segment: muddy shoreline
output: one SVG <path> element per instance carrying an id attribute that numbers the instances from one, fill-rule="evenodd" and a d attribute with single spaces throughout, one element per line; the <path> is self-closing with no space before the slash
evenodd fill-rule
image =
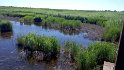
<path id="1" fill-rule="evenodd" d="M 102 36 L 105 31 L 105 28 L 98 25 L 86 23 L 85 23 L 81 25 L 81 27 L 80 31 L 85 33 L 85 35 L 81 35 L 92 40 L 101 41 L 102 40 Z M 18 17 L 12 17 L 0 15 L 0 19 L 3 20 L 5 20 L 16 21 L 14 20 L 19 21 L 20 18 Z"/>

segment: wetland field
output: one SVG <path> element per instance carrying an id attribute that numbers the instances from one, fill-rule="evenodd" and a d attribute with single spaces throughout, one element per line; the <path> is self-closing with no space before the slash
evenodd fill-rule
<path id="1" fill-rule="evenodd" d="M 102 70 L 104 61 L 115 63 L 115 62 L 120 35 L 121 30 L 122 26 L 122 22 L 124 17 L 124 12 L 118 11 L 106 11 L 84 10 L 70 10 L 58 9 L 36 8 L 20 7 L 4 6 L 0 6 L 0 70 Z"/>

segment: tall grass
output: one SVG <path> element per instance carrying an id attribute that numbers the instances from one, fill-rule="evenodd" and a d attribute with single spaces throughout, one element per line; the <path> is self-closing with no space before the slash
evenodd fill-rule
<path id="1" fill-rule="evenodd" d="M 45 25 L 58 24 L 60 27 L 65 28 L 69 28 L 73 29 L 80 28 L 81 24 L 81 21 L 77 20 L 67 20 L 63 18 L 53 17 L 49 16 L 51 17 L 46 18 L 45 23 L 47 24 Z"/>
<path id="2" fill-rule="evenodd" d="M 71 27 L 73 30 L 73 28 L 77 28 L 80 27 L 80 23 L 78 22 L 87 23 L 95 24 L 105 27 L 106 30 L 104 34 L 103 33 L 103 37 L 105 41 L 109 41 L 116 42 L 116 38 L 117 39 L 119 38 L 119 34 L 121 29 L 121 25 L 120 27 L 121 22 L 120 22 L 124 17 L 124 12 L 120 12 L 108 11 L 96 11 L 90 10 L 92 11 L 82 10 L 62 10 L 58 9 L 60 10 L 52 9 L 43 9 L 27 8 L 11 7 L 0 7 L 0 14 L 5 16 L 20 17 L 25 17 L 26 21 L 29 21 L 30 22 L 34 20 L 32 19 L 33 18 L 28 16 L 38 16 L 42 18 L 44 22 L 42 24 L 50 25 L 55 23 L 59 24 L 63 27 L 67 28 Z M 60 28 L 60 27 L 61 26 L 57 27 Z M 26 17 L 27 15 L 28 17 Z M 31 18 L 32 20 L 30 20 Z"/>
<path id="3" fill-rule="evenodd" d="M 88 51 L 95 54 L 96 58 L 97 61 L 96 61 L 98 65 L 100 65 L 104 63 L 104 61 L 115 62 L 116 54 L 117 49 L 117 45 L 111 43 L 105 42 L 97 42 L 99 43 L 95 43 L 91 45 L 88 47 Z"/>
<path id="4" fill-rule="evenodd" d="M 122 26 L 120 25 L 122 25 L 121 20 L 116 20 L 118 19 L 114 20 L 116 19 L 111 20 L 113 19 L 110 20 L 105 23 L 106 25 L 105 26 L 106 30 L 104 34 L 103 33 L 103 38 L 107 41 L 115 42 L 119 41 L 120 34 Z"/>
<path id="5" fill-rule="evenodd" d="M 22 21 L 25 23 L 33 23 L 33 21 L 34 17 L 32 16 L 26 16 L 22 18 Z"/>
<path id="6" fill-rule="evenodd" d="M 76 43 L 72 42 L 68 41 L 70 42 L 66 42 L 65 45 L 66 50 L 70 52 L 72 58 L 76 65 L 79 70 L 92 70 L 96 68 L 98 66 L 102 66 L 104 62 L 104 61 L 115 62 L 116 53 L 117 49 L 117 45 L 113 44 L 114 43 L 102 42 L 97 42 L 92 44 L 87 48 L 82 48 L 78 45 Z"/>
<path id="7" fill-rule="evenodd" d="M 12 30 L 12 24 L 8 21 L 2 21 L 4 20 L 0 21 L 0 31 L 1 33 L 6 32 L 11 32 Z"/>
<path id="8" fill-rule="evenodd" d="M 18 43 L 19 44 L 23 47 L 26 48 L 30 48 L 32 52 L 33 51 L 41 51 L 46 55 L 44 56 L 48 56 L 48 55 L 52 57 L 53 56 L 57 56 L 58 52 L 59 54 L 59 48 L 60 50 L 59 46 L 60 47 L 58 43 L 58 40 L 55 38 L 54 37 L 40 36 L 30 33 L 30 34 L 20 37 L 17 39 Z"/>
<path id="9" fill-rule="evenodd" d="M 68 52 L 70 56 L 71 54 L 71 58 L 74 62 L 76 56 L 81 49 L 80 45 L 79 45 L 72 41 L 69 41 L 65 42 L 65 48 L 66 52 Z"/>

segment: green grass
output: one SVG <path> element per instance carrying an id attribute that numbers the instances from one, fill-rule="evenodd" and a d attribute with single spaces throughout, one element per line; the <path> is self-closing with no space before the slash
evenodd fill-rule
<path id="1" fill-rule="evenodd" d="M 113 63 L 115 62 L 117 47 L 118 46 L 112 43 L 104 42 L 97 42 L 92 44 L 87 48 L 80 48 L 82 47 L 73 42 L 68 41 L 68 42 L 65 43 L 65 50 L 69 52 L 70 52 L 71 56 L 75 63 L 78 69 L 83 70 L 92 70 L 96 68 L 98 67 L 96 66 L 102 66 L 104 62 L 104 61 L 113 62 Z"/>
<path id="2" fill-rule="evenodd" d="M 58 24 L 60 27 L 65 28 L 69 28 L 73 29 L 80 28 L 81 24 L 82 23 L 78 20 L 67 20 L 63 18 L 55 17 L 48 17 L 47 19 L 46 17 L 45 24 L 47 25 Z"/>
<path id="3" fill-rule="evenodd" d="M 59 47 L 58 40 L 55 38 L 54 37 L 40 36 L 30 33 L 30 34 L 20 37 L 17 39 L 18 43 L 19 44 L 23 47 L 26 48 L 24 47 L 32 49 L 30 50 L 32 51 L 42 51 L 46 56 L 50 54 L 52 54 L 49 56 L 54 57 L 52 56 L 57 56 L 58 52 L 59 54 L 59 50 L 60 48 Z"/>
<path id="4" fill-rule="evenodd" d="M 57 24 L 59 28 L 63 28 L 67 29 L 70 28 L 74 29 L 76 28 L 80 28 L 81 24 L 81 23 L 94 24 L 99 25 L 105 28 L 105 33 L 103 33 L 103 38 L 105 41 L 114 42 L 118 42 L 120 34 L 122 24 L 121 20 L 122 21 L 124 17 L 124 12 L 119 12 L 101 11 L 91 11 L 85 10 L 87 11 L 81 10 L 63 10 L 57 9 L 59 10 L 53 9 L 34 8 L 29 8 L 11 7 L 0 7 L 0 15 L 8 16 L 13 17 L 18 17 L 23 18 L 20 20 L 25 21 L 30 23 L 34 22 L 34 18 L 36 17 L 40 17 L 42 20 L 42 25 L 48 25 L 50 26 L 55 25 Z M 73 42 L 67 42 L 66 44 L 65 42 L 66 51 L 70 52 L 72 58 L 76 64 L 78 68 L 78 69 L 89 70 L 95 69 L 98 66 L 103 64 L 103 61 L 115 62 L 115 59 L 117 47 L 115 44 L 106 42 L 98 42 L 90 45 L 87 49 L 81 48 L 81 46 Z M 23 36 L 19 38 L 18 39 L 18 43 L 22 45 L 24 47 L 28 47 L 34 50 L 42 51 L 46 54 L 50 53 L 55 54 L 57 54 L 58 53 L 60 48 L 59 47 L 58 41 L 55 38 L 51 37 L 42 36 L 38 36 L 34 34 L 28 34 L 30 35 Z M 0 27 L 3 22 L 4 21 L 0 21 Z M 9 26 L 10 26 L 10 30 L 11 29 L 11 25 L 6 25 Z M 5 24 L 4 26 L 2 26 L 4 29 Z M 5 30 L 6 32 L 6 27 Z"/>
<path id="5" fill-rule="evenodd" d="M 20 21 L 26 23 L 34 23 L 33 19 L 34 21 L 34 17 L 32 16 L 26 16 L 22 18 L 21 17 Z"/>
<path id="6" fill-rule="evenodd" d="M 1 20 L 3 21 L 0 20 L 0 31 L 1 33 L 6 32 L 12 32 L 12 26 L 10 22 L 9 21 L 5 21 Z"/>
<path id="7" fill-rule="evenodd" d="M 79 28 L 80 28 L 81 24 L 81 21 L 77 20 L 67 20 L 63 18 L 57 17 L 47 16 L 45 19 L 44 16 L 42 20 L 42 16 L 36 17 L 30 16 L 26 16 L 22 18 L 21 17 L 20 21 L 25 23 L 29 23 L 32 24 L 32 23 L 44 25 L 51 26 L 55 24 L 57 24 L 57 28 L 61 28 L 60 27 L 65 29 L 66 28 L 74 29 Z M 38 20 L 36 19 L 40 19 Z M 38 21 L 41 20 L 40 21 L 40 22 Z M 36 23 L 38 22 L 40 23 Z M 42 22 L 42 23 L 41 24 L 41 22 Z M 55 28 L 56 28 L 56 27 L 55 26 Z"/>
<path id="8" fill-rule="evenodd" d="M 81 49 L 80 45 L 76 44 L 76 43 L 71 41 L 67 41 L 66 43 L 65 41 L 65 49 L 67 53 L 70 53 L 72 60 L 75 60 L 75 58 L 78 53 Z"/>
<path id="9" fill-rule="evenodd" d="M 123 24 L 120 22 L 123 20 L 124 16 L 124 12 L 120 12 L 104 11 L 96 11 L 90 10 L 92 11 L 84 10 L 68 10 L 54 9 L 38 8 L 28 8 L 12 7 L 0 7 L 0 14 L 3 15 L 15 17 L 19 17 L 23 18 L 24 17 L 26 21 L 32 22 L 34 17 L 37 17 L 37 16 L 42 18 L 43 19 L 43 23 L 42 24 L 48 25 L 55 24 L 55 23 L 60 25 L 62 26 L 61 27 L 74 29 L 75 28 L 80 28 L 80 22 L 85 23 L 96 24 L 102 26 L 106 29 L 106 31 L 103 35 L 103 39 L 106 41 L 116 42 L 118 41 L 117 39 L 119 38 L 119 34 L 121 30 L 121 26 L 119 25 Z M 60 26 L 58 27 L 59 29 L 60 27 Z M 33 17 L 31 17 L 32 15 Z"/>
<path id="10" fill-rule="evenodd" d="M 116 42 L 114 41 L 118 42 L 120 37 L 121 27 L 122 29 L 122 24 L 121 20 L 116 20 L 118 19 L 114 20 L 116 19 L 111 20 L 113 19 L 110 20 L 105 23 L 106 25 L 105 26 L 106 30 L 104 34 L 103 35 L 103 39 L 104 37 L 105 41 Z"/>
<path id="11" fill-rule="evenodd" d="M 102 42 L 97 42 L 93 44 L 92 44 L 88 47 L 88 51 L 95 54 L 96 58 L 96 61 L 98 65 L 100 65 L 104 63 L 104 61 L 113 62 L 115 62 L 116 54 L 117 49 L 117 45 L 113 44 L 114 43 Z"/>

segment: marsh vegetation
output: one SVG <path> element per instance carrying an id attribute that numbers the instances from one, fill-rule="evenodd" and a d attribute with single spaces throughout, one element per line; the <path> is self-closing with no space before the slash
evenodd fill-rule
<path id="1" fill-rule="evenodd" d="M 0 33 L 8 32 L 12 32 L 12 26 L 9 21 L 6 21 L 0 20 Z"/>
<path id="2" fill-rule="evenodd" d="M 69 68 L 66 67 L 65 68 L 70 69 L 68 68 L 74 69 L 83 70 L 98 70 L 102 69 L 102 66 L 104 61 L 115 62 L 116 53 L 117 49 L 117 45 L 119 40 L 122 23 L 123 17 L 124 19 L 124 14 L 123 12 L 105 11 L 92 11 L 72 10 L 60 10 L 52 9 L 30 8 L 10 7 L 0 7 L 0 28 L 0 33 L 11 32 L 13 31 L 13 35 L 12 42 L 14 39 L 14 46 L 21 48 L 21 54 L 26 55 L 26 57 L 32 57 L 33 55 L 32 61 L 35 57 L 36 58 L 41 61 L 47 61 L 47 60 L 51 61 L 53 57 L 57 59 L 55 60 L 58 60 L 58 66 L 64 65 L 64 61 L 66 61 Z M 1 17 L 2 16 L 6 17 L 17 18 L 18 16 L 18 22 L 13 21 L 9 22 L 10 21 L 4 21 Z M 94 36 L 96 38 L 92 40 Z M 2 44 L 3 47 L 6 44 Z M 96 39 L 97 35 L 98 39 Z M 87 43 L 86 44 L 86 45 L 83 44 Z M 63 68 L 60 69 L 64 69 L 64 67 Z M 65 60 L 68 59 L 67 61 Z"/>

